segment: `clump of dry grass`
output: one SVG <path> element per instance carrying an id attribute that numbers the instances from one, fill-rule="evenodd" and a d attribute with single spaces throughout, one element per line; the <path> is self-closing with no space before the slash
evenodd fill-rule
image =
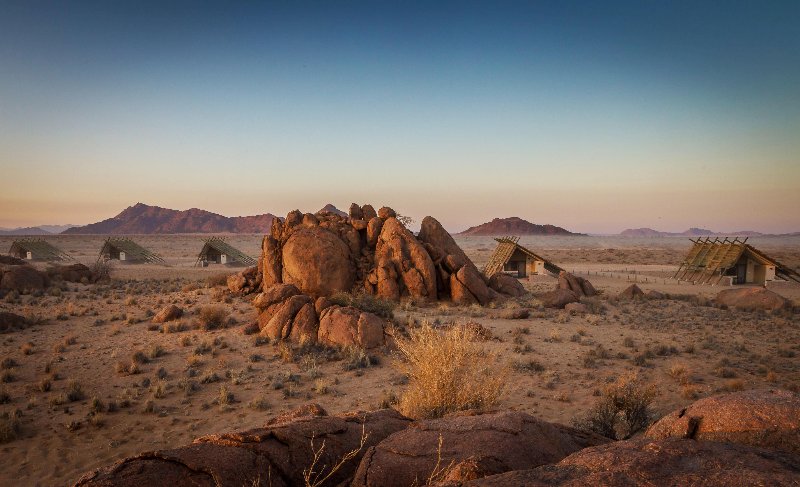
<path id="1" fill-rule="evenodd" d="M 612 439 L 627 439 L 646 427 L 650 423 L 652 415 L 650 407 L 656 393 L 655 387 L 651 385 L 645 385 L 634 375 L 633 375 L 621 378 L 616 382 L 606 388 L 598 402 L 584 416 L 573 421 L 576 427 L 599 434 Z"/>
<path id="2" fill-rule="evenodd" d="M 201 308 L 198 317 L 201 327 L 205 330 L 217 329 L 224 326 L 229 313 L 226 307 L 219 305 L 206 305 Z"/>
<path id="3" fill-rule="evenodd" d="M 464 327 L 453 327 L 440 332 L 425 322 L 420 328 L 409 330 L 410 338 L 400 338 L 396 344 L 402 360 L 398 361 L 398 367 L 409 377 L 408 384 L 399 401 L 399 410 L 407 416 L 414 418 L 437 418 L 451 412 L 470 409 L 486 409 L 495 404 L 502 395 L 509 372 L 509 367 L 500 364 L 496 353 L 488 352 L 480 345 L 474 330 Z"/>

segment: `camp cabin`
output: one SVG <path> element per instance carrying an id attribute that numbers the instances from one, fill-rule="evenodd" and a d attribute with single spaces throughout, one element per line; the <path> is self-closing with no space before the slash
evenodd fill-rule
<path id="1" fill-rule="evenodd" d="M 129 238 L 123 238 L 109 237 L 104 243 L 100 251 L 98 259 L 100 261 L 116 260 L 121 262 L 138 264 L 147 263 L 166 265 L 166 262 L 158 255 L 141 246 Z"/>
<path id="2" fill-rule="evenodd" d="M 41 239 L 22 239 L 13 241 L 9 254 L 15 257 L 26 260 L 53 261 L 63 261 L 72 260 L 70 256 L 48 242 Z"/>
<path id="3" fill-rule="evenodd" d="M 557 275 L 563 269 L 526 248 L 518 244 L 519 236 L 507 236 L 496 238 L 498 245 L 484 268 L 484 275 L 488 278 L 499 272 L 505 273 L 522 279 L 531 275 Z"/>
<path id="4" fill-rule="evenodd" d="M 205 267 L 211 264 L 218 264 L 230 266 L 251 266 L 256 265 L 256 260 L 227 243 L 223 238 L 217 237 L 212 237 L 204 240 L 204 244 L 197 258 L 195 266 L 201 267 Z"/>
<path id="5" fill-rule="evenodd" d="M 737 237 L 732 239 L 709 238 L 692 240 L 693 245 L 673 277 L 678 280 L 691 282 L 696 284 L 731 285 L 751 284 L 764 285 L 775 280 L 780 280 L 800 282 L 800 274 L 748 244 L 746 238 L 741 240 Z"/>

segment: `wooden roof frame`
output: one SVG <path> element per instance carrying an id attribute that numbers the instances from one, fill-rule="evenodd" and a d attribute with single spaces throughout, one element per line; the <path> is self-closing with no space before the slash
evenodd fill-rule
<path id="1" fill-rule="evenodd" d="M 212 248 L 223 254 L 232 257 L 235 263 L 239 263 L 245 266 L 252 266 L 257 264 L 257 260 L 232 246 L 222 237 L 214 237 L 203 239 L 204 244 L 199 254 L 195 264 L 196 267 L 201 265 L 202 260 L 208 249 Z"/>
<path id="2" fill-rule="evenodd" d="M 22 238 L 24 239 L 14 240 L 9 250 L 9 254 L 14 254 L 17 249 L 32 253 L 33 260 L 56 261 L 65 261 L 74 260 L 70 255 L 62 251 L 50 243 L 40 238 Z"/>
<path id="3" fill-rule="evenodd" d="M 110 253 L 110 248 L 115 248 L 126 253 L 126 261 L 135 262 L 143 262 L 164 265 L 168 265 L 161 256 L 143 247 L 129 238 L 125 237 L 108 237 L 101 248 L 97 261 L 103 260 L 104 256 Z"/>
<path id="4" fill-rule="evenodd" d="M 556 275 L 563 270 L 563 269 L 528 249 L 518 243 L 520 237 L 516 236 L 507 236 L 494 238 L 499 243 L 483 270 L 484 275 L 488 278 L 501 271 L 504 265 L 509 262 L 514 253 L 518 250 L 536 260 L 544 262 L 545 270 Z"/>
<path id="5" fill-rule="evenodd" d="M 702 284 L 718 284 L 726 273 L 730 269 L 746 254 L 761 264 L 775 266 L 776 276 L 787 281 L 791 280 L 800 283 L 800 274 L 755 248 L 747 243 L 748 237 L 741 240 L 735 236 L 732 241 L 727 237 L 721 240 L 717 236 L 713 240 L 707 237 L 703 239 L 691 240 L 694 244 L 672 278 Z"/>

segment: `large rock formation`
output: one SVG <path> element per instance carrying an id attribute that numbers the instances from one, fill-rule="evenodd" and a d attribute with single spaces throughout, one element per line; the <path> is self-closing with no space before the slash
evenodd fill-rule
<path id="1" fill-rule="evenodd" d="M 606 438 L 586 433 L 564 426 L 545 422 L 523 412 L 502 412 L 492 414 L 453 416 L 441 419 L 416 422 L 407 428 L 392 435 L 368 450 L 354 478 L 352 487 L 380 486 L 384 487 L 418 485 L 423 485 L 438 466 L 443 469 L 450 465 L 450 479 L 463 480 L 514 470 L 529 469 L 541 465 L 554 463 L 583 448 L 608 442 Z"/>
<path id="2" fill-rule="evenodd" d="M 484 305 L 497 296 L 497 292 L 489 288 L 486 277 L 479 271 L 451 236 L 434 217 L 428 216 L 422 220 L 419 238 L 425 245 L 435 265 L 438 276 L 437 280 L 440 298 L 450 297 L 455 303 L 466 304 L 480 303 Z"/>
<path id="3" fill-rule="evenodd" d="M 728 442 L 773 449 L 785 450 L 800 455 L 800 395 L 784 390 L 749 390 L 704 398 L 683 409 L 670 413 L 651 426 L 647 431 L 646 436 L 653 439 L 673 437 L 710 441 Z"/>
<path id="4" fill-rule="evenodd" d="M 406 427 L 410 421 L 391 409 L 364 413 L 350 413 L 337 416 L 326 416 L 322 407 L 301 408 L 298 413 L 279 418 L 264 427 L 235 433 L 205 436 L 197 439 L 192 444 L 174 449 L 143 453 L 120 461 L 110 467 L 102 468 L 86 474 L 77 482 L 76 486 L 132 486 L 155 485 L 188 486 L 290 486 L 305 485 L 304 470 L 312 470 L 323 478 L 348 452 L 357 451 L 356 455 L 332 474 L 325 485 L 347 485 L 365 451 L 393 433 Z M 314 462 L 314 454 L 319 453 L 319 458 Z"/>
<path id="5" fill-rule="evenodd" d="M 73 263 L 75 264 L 61 265 L 55 265 L 47 269 L 47 275 L 52 279 L 59 279 L 70 282 L 81 282 L 88 283 L 97 281 L 97 277 L 93 273 L 90 268 L 83 264 L 79 263 Z"/>
<path id="6" fill-rule="evenodd" d="M 559 274 L 558 278 L 557 289 L 570 290 L 580 297 L 587 296 L 595 296 L 597 293 L 595 289 L 589 281 L 582 277 L 574 275 L 562 270 Z"/>
<path id="7" fill-rule="evenodd" d="M 378 318 L 372 314 L 343 309 L 331 310 L 326 320 L 322 309 L 313 300 L 342 292 L 366 293 L 394 301 L 404 298 L 433 301 L 447 299 L 457 303 L 485 305 L 494 300 L 509 296 L 520 296 L 526 291 L 516 279 L 500 276 L 487 280 L 443 227 L 432 217 L 425 218 L 418 238 L 406 228 L 391 208 L 383 207 L 377 211 L 370 205 L 360 206 L 353 203 L 346 217 L 334 212 L 302 213 L 297 210 L 290 212 L 284 220 L 275 219 L 269 235 L 264 237 L 258 266 L 228 277 L 230 291 L 241 293 L 263 291 L 252 301 L 259 310 L 259 325 L 263 334 L 275 339 L 305 340 L 372 347 L 383 343 L 383 334 L 377 331 Z"/>
<path id="8" fill-rule="evenodd" d="M 741 445 L 699 441 L 674 438 L 658 440 L 641 438 L 631 440 L 614 442 L 582 450 L 569 456 L 557 464 L 495 475 L 463 483 L 444 483 L 439 485 L 473 487 L 546 487 L 563 486 L 578 487 L 599 485 L 612 487 L 657 486 L 683 486 L 687 485 L 707 487 L 748 486 L 797 486 L 800 479 L 800 458 L 788 454 Z"/>

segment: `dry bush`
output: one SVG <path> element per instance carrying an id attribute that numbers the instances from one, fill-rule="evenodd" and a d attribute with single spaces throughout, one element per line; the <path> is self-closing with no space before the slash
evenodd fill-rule
<path id="1" fill-rule="evenodd" d="M 410 418 L 436 418 L 452 412 L 470 409 L 486 409 L 495 404 L 501 396 L 510 371 L 507 366 L 500 365 L 496 353 L 488 352 L 480 345 L 474 330 L 463 327 L 452 327 L 441 332 L 436 330 L 426 322 L 420 328 L 409 330 L 410 338 L 400 338 L 397 342 L 397 347 L 402 359 L 398 361 L 398 366 L 409 378 L 407 387 L 399 401 L 399 410 Z"/>
<path id="2" fill-rule="evenodd" d="M 198 317 L 200 323 L 203 329 L 208 330 L 219 328 L 224 326 L 229 313 L 226 307 L 219 305 L 206 305 L 201 308 Z"/>
<path id="3" fill-rule="evenodd" d="M 89 267 L 92 274 L 95 280 L 100 281 L 110 281 L 114 270 L 114 267 L 111 261 L 97 261 Z"/>
<path id="4" fill-rule="evenodd" d="M 208 277 L 206 280 L 208 287 L 212 287 L 227 286 L 227 279 L 230 274 L 224 273 L 219 273 Z"/>
<path id="5" fill-rule="evenodd" d="M 629 376 L 620 379 L 615 383 L 607 387 L 598 401 L 590 411 L 582 418 L 574 420 L 574 425 L 580 429 L 593 432 L 615 440 L 627 439 L 646 427 L 650 423 L 652 414 L 650 407 L 656 393 L 655 387 L 642 384 L 636 376 Z"/>
<path id="6" fill-rule="evenodd" d="M 0 417 L 0 443 L 4 443 L 12 441 L 17 438 L 20 432 L 20 424 L 16 412 L 4 412 Z"/>

